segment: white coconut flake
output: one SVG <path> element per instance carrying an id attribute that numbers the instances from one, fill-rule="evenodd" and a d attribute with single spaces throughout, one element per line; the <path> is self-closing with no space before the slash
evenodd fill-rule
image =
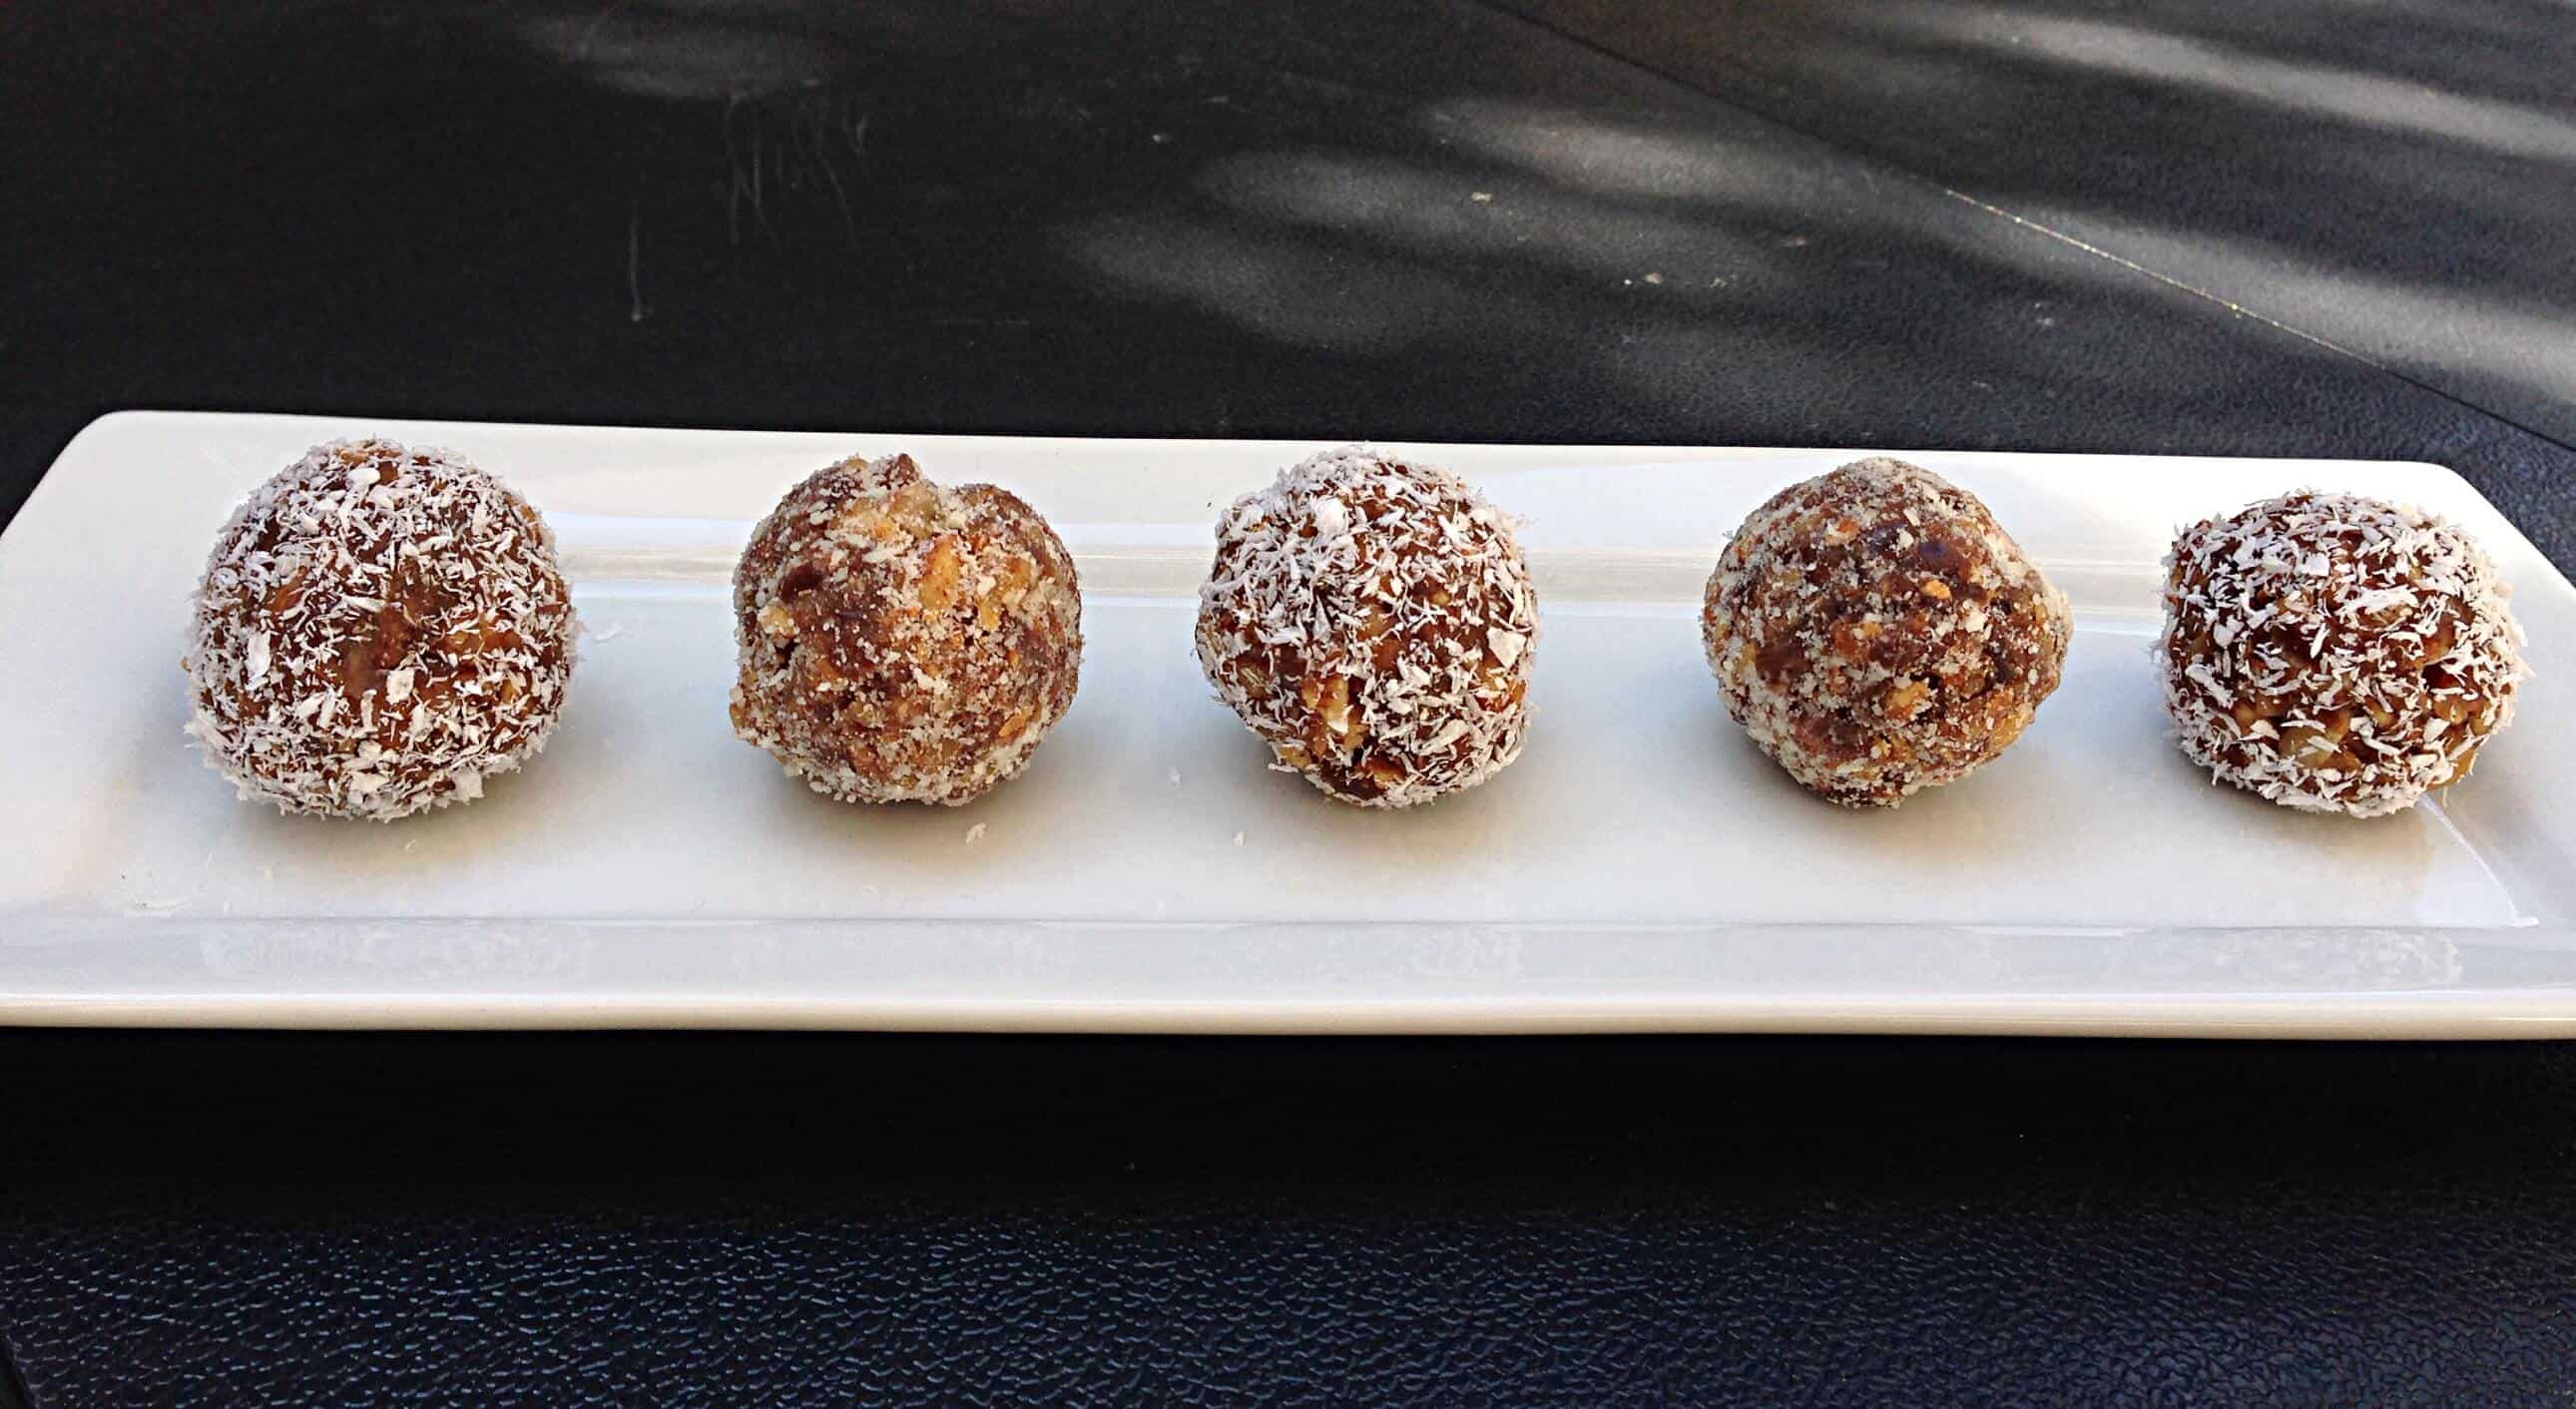
<path id="1" fill-rule="evenodd" d="M 2459 777 L 2481 744 L 2510 721 L 2517 684 L 2529 674 L 2519 655 L 2522 637 L 2492 563 L 2465 533 L 2416 509 L 2356 495 L 2302 492 L 2278 497 L 2182 531 L 2169 555 L 2165 626 L 2156 648 L 2166 706 L 2182 750 L 2214 777 L 2295 809 L 2368 817 L 2397 812 Z"/>
<path id="2" fill-rule="evenodd" d="M 1701 627 L 1705 656 L 1729 712 L 1755 743 L 1804 786 L 1843 806 L 1894 806 L 1921 789 L 1961 780 L 2013 742 L 2058 683 L 2073 627 L 2068 602 L 1972 494 L 1920 466 L 1873 456 L 1788 487 L 1750 513 L 1723 551 L 1703 595 Z"/>
<path id="3" fill-rule="evenodd" d="M 1197 636 L 1199 661 L 1217 693 L 1275 751 L 1274 767 L 1298 772 L 1335 797 L 1366 806 L 1405 807 L 1474 785 L 1517 758 L 1526 735 L 1530 644 L 1538 628 L 1536 598 L 1509 520 L 1452 473 L 1356 445 L 1323 452 L 1282 473 L 1273 484 L 1236 500 L 1220 518 L 1218 556 L 1201 596 Z"/>
<path id="4" fill-rule="evenodd" d="M 375 440 L 319 446 L 252 493 L 219 534 L 196 595 L 187 660 L 194 701 L 188 734 L 242 795 L 296 813 L 391 819 L 478 796 L 484 776 L 510 770 L 541 747 L 558 714 L 571 664 L 575 621 L 551 541 L 531 508 L 499 482 L 460 457 Z M 393 709 L 433 688 L 474 701 L 439 712 Z M 433 620 L 381 621 L 398 600 L 443 602 Z M 400 656 L 375 654 L 388 633 L 403 641 Z M 449 686 L 460 664 L 471 666 L 472 682 Z"/>
<path id="5" fill-rule="evenodd" d="M 944 486 L 927 479 L 909 455 L 845 458 L 806 477 L 757 525 L 733 575 L 736 660 L 730 703 L 736 736 L 768 753 L 816 792 L 846 802 L 962 805 L 1018 775 L 1073 699 L 1080 665 L 1080 592 L 1071 559 L 1044 520 L 1019 499 L 990 485 Z M 817 639 L 800 638 L 809 593 L 834 613 L 883 606 L 870 626 Z"/>

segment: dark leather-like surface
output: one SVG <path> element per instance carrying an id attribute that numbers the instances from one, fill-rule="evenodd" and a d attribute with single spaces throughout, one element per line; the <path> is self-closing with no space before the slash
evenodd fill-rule
<path id="1" fill-rule="evenodd" d="M 1413 1043 L 767 1038 L 405 1038 L 26 1036 L 1 1039 L 17 1115 L 35 1131 L 0 1241 L 0 1312 L 42 1404 L 435 1402 L 453 1404 L 1409 1403 L 2553 1404 L 2576 1373 L 2576 1242 L 2568 1238 L 2576 1076 L 2566 1048 L 1651 1040 Z"/>
<path id="2" fill-rule="evenodd" d="M 2026 0 L 2005 6 L 1946 0 L 1874 5 L 1824 0 L 1720 0 L 1687 8 L 1605 0 L 1509 0 L 1512 9 L 1719 97 L 2086 242 L 2205 296 L 2287 324 L 2569 443 L 2576 427 L 2576 247 L 2563 233 L 2576 191 L 2576 28 L 2555 0 L 2389 0 L 2360 9 L 2339 0 Z"/>
<path id="3" fill-rule="evenodd" d="M 1967 204 L 1928 181 L 1794 133 L 1507 15 L 1435 0 L 1274 8 L 810 3 L 396 4 L 10 12 L 0 149 L 21 198 L 0 233 L 8 378 L 0 382 L 0 451 L 21 486 L 88 417 L 135 405 L 611 422 L 1100 433 L 1967 447 L 2430 459 L 2462 468 L 2565 564 L 2576 563 L 2576 454 L 2354 359 Z"/>
<path id="4" fill-rule="evenodd" d="M 1745 1041 L 1252 1043 L 849 1038 L 171 1036 L 0 1034 L 0 1337 L 37 1404 L 1656 1403 L 2564 1404 L 2576 1386 L 2576 1073 L 2567 1048 Z M 1777 125 L 1689 60 L 1736 31 L 1723 15 L 1550 5 L 1539 23 L 1449 0 L 1258 7 L 522 1 L 512 4 L 0 7 L 0 479 L 15 497 L 91 415 L 134 405 L 597 422 L 1098 433 L 1874 445 L 2436 459 L 2466 472 L 2563 566 L 2576 564 L 2576 462 L 2522 395 L 2321 345 L 2294 300 L 2254 316 L 1946 193 L 1903 114 Z M 2369 264 L 2334 163 L 2271 160 L 2210 175 L 2266 214 L 2266 265 L 2314 292 L 2366 265 L 2398 288 L 2475 293 L 2477 309 L 2552 307 L 2550 249 L 2504 250 L 2521 206 L 2430 205 Z M 1989 100 L 2060 113 L 2031 189 L 2073 203 L 2138 186 L 2091 176 L 2132 107 L 2260 152 L 2274 129 L 2180 80 L 2075 83 L 1999 62 Z M 2515 69 L 2393 10 L 2370 23 L 2423 81 L 2502 101 Z M 1806 42 L 1740 46 L 1731 68 L 1824 85 L 1831 7 L 1804 6 Z M 2372 152 L 2374 194 L 2457 175 L 2439 149 L 2402 141 Z M 2467 109 L 2543 145 L 2523 192 L 2560 216 L 2545 141 L 2492 105 Z M 2456 286 L 2410 264 L 2444 230 L 2466 250 Z M 2438 349 L 2438 320 L 2380 318 L 2386 349 Z M 2490 28 L 2544 20 L 2500 2 L 2451 11 Z M 2130 27 L 2199 19 L 2172 0 L 2118 15 Z"/>

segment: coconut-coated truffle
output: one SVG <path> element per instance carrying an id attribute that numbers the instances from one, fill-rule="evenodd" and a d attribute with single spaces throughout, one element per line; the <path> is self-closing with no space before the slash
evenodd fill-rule
<path id="1" fill-rule="evenodd" d="M 209 764 L 236 784 L 242 799 L 274 803 L 282 812 L 389 820 L 481 796 L 487 777 L 514 769 L 541 748 L 558 719 L 573 663 L 577 622 L 549 529 L 526 500 L 461 456 L 373 439 L 322 444 L 263 485 L 238 507 L 218 537 L 197 591 L 185 664 L 194 705 L 187 729 Z"/>
<path id="2" fill-rule="evenodd" d="M 1832 802 L 1857 807 L 1890 807 L 1924 787 L 1953 783 L 1997 756 L 2021 734 L 2058 682 L 2072 632 L 2069 605 L 1976 497 L 1928 470 L 1891 458 L 1869 458 L 1789 487 L 1752 512 L 1728 544 L 1706 588 L 1702 621 L 1705 651 L 1731 717 L 1799 783 Z"/>
<path id="3" fill-rule="evenodd" d="M 1196 633 L 1198 659 L 1217 694 L 1272 750 L 1278 767 L 1298 772 L 1332 797 L 1363 806 L 1405 808 L 1481 783 L 1520 755 L 1529 721 L 1528 686 L 1537 620 L 1536 596 L 1511 521 L 1449 471 L 1355 445 L 1318 454 L 1234 502 L 1220 522 L 1213 568 L 1201 591 Z"/>
<path id="4" fill-rule="evenodd" d="M 819 471 L 792 489 L 754 531 L 735 571 L 733 590 L 740 667 L 729 710 L 736 734 L 771 754 L 814 789 L 842 801 L 965 804 L 1018 774 L 1074 700 L 1081 660 L 1080 596 L 1075 564 L 1048 522 L 1019 498 L 987 483 L 947 487 L 928 480 L 910 456 L 853 457 Z"/>
<path id="5" fill-rule="evenodd" d="M 2393 813 L 2467 775 L 2480 748 L 2510 720 L 2517 684 L 2527 673 L 2520 656 L 2522 636 L 2493 563 L 2462 529 L 2416 510 L 2357 495 L 2301 492 L 2265 500 L 2227 517 L 2202 521 L 2179 535 L 2166 561 L 2165 626 L 2155 650 L 2165 701 L 2184 754 L 2222 780 L 2289 807 L 2366 817 Z"/>

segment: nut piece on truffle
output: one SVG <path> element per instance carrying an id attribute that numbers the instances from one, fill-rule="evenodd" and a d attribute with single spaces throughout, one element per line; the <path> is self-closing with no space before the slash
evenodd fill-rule
<path id="1" fill-rule="evenodd" d="M 729 707 L 734 730 L 821 792 L 841 801 L 964 804 L 1018 774 L 1075 697 L 1081 663 L 1080 594 L 1074 563 L 1048 522 L 1015 495 L 988 484 L 945 487 L 925 478 L 910 456 L 853 457 L 819 471 L 791 490 L 754 530 L 732 584 L 740 669 Z"/>
<path id="2" fill-rule="evenodd" d="M 1890 458 L 1870 458 L 1789 487 L 1750 514 L 1724 551 L 1706 589 L 1702 622 L 1706 654 L 1732 718 L 1799 783 L 1830 801 L 1854 807 L 1891 807 L 1921 788 L 1956 782 L 2009 747 L 2057 685 L 2072 631 L 2068 604 L 1977 498 L 1925 469 Z"/>
<path id="3" fill-rule="evenodd" d="M 186 667 L 194 701 L 188 731 L 210 765 L 235 783 L 243 799 L 274 803 L 282 812 L 389 820 L 481 796 L 487 777 L 512 770 L 540 749 L 559 716 L 573 662 L 576 621 L 549 530 L 527 501 L 460 456 L 372 439 L 320 445 L 255 491 L 220 533 L 196 595 Z"/>
<path id="4" fill-rule="evenodd" d="M 2518 652 L 2522 638 L 2491 560 L 2462 530 L 2416 510 L 2350 494 L 2292 493 L 2192 527 L 2179 536 L 2166 560 L 2165 627 L 2155 651 L 2167 709 L 2185 754 L 2220 779 L 2289 807 L 2366 817 L 2394 813 L 2468 774 L 2479 747 L 2510 720 L 2516 685 L 2527 673 Z"/>
<path id="5" fill-rule="evenodd" d="M 1273 485 L 1237 499 L 1221 520 L 1211 576 L 1201 590 L 1195 640 L 1201 665 L 1218 696 L 1272 749 L 1280 768 L 1296 771 L 1334 798 L 1368 807 L 1406 807 L 1474 786 L 1517 758 L 1528 722 L 1528 682 L 1537 623 L 1536 596 L 1509 520 L 1453 473 L 1354 446 L 1321 453 L 1282 473 Z"/>

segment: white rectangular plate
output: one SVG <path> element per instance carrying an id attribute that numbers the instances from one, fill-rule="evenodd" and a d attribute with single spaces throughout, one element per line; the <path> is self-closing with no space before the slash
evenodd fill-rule
<path id="1" fill-rule="evenodd" d="M 0 1022 L 368 1027 L 684 1026 L 1214 1032 L 1855 1031 L 2420 1036 L 2576 1035 L 2576 758 L 2563 743 L 2576 708 L 2576 591 L 2461 479 L 2428 464 L 1908 453 L 1979 494 L 2073 599 L 2079 626 L 2063 687 L 1999 763 L 1886 814 L 1842 811 L 1801 794 L 1727 722 L 1702 661 L 1694 611 L 1724 533 L 1775 488 L 1856 456 L 1849 451 L 1407 445 L 1472 477 L 1526 525 L 1544 610 L 1528 753 L 1488 785 L 1425 810 L 1359 812 L 1282 773 L 1200 682 L 1189 639 L 1219 507 L 1316 447 L 1303 443 L 698 432 L 140 413 L 106 417 L 74 440 L 0 542 L 0 735 L 10 746 L 0 877 Z M 179 652 L 189 589 L 230 506 L 315 441 L 369 433 L 460 450 L 523 490 L 559 530 L 587 631 L 566 717 L 545 755 L 475 804 L 387 826 L 284 817 L 238 801 L 185 744 Z M 1081 560 L 1088 646 L 1080 698 L 1022 778 L 969 809 L 845 807 L 812 795 L 728 732 L 729 568 L 748 527 L 801 475 L 847 453 L 901 448 L 941 479 L 1000 482 L 1046 512 Z M 2472 779 L 2411 813 L 2367 823 L 2295 814 L 2209 783 L 2167 739 L 2149 661 L 2161 555 L 2175 525 L 2301 484 L 2410 499 L 2466 523 L 2501 561 L 2541 671 Z"/>

